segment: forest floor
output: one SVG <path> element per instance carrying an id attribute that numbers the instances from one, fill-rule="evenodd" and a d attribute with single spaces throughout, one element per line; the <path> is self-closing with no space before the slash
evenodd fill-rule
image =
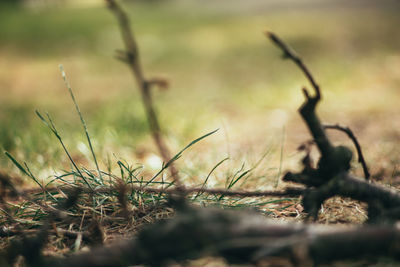
<path id="1" fill-rule="evenodd" d="M 139 46 L 145 73 L 149 76 L 161 75 L 170 81 L 170 90 L 154 92 L 154 98 L 165 136 L 172 151 L 177 152 L 197 137 L 218 128 L 218 132 L 191 147 L 176 163 L 186 186 L 201 186 L 214 166 L 225 158 L 229 158 L 214 171 L 207 182 L 207 187 L 225 187 L 228 181 L 251 169 L 233 188 L 253 190 L 282 188 L 286 185 L 278 180 L 285 171 L 298 169 L 302 153 L 297 151 L 297 146 L 311 139 L 297 111 L 303 100 L 301 88 L 309 84 L 291 62 L 282 60 L 280 52 L 262 35 L 265 30 L 276 32 L 302 56 L 322 88 L 323 100 L 318 110 L 323 121 L 349 126 L 359 139 L 374 181 L 400 188 L 400 153 L 397 147 L 400 140 L 400 62 L 399 5 L 390 1 L 375 4 L 347 6 L 339 3 L 323 6 L 312 1 L 306 6 L 274 5 L 244 9 L 239 5 L 203 5 L 187 1 L 172 1 L 164 4 L 127 4 Z M 82 128 L 57 66 L 63 64 L 87 124 L 101 169 L 118 176 L 121 172 L 119 161 L 130 167 L 143 166 L 139 176 L 149 178 L 163 165 L 150 138 L 138 91 L 127 67 L 114 58 L 114 50 L 122 47 L 117 25 L 109 11 L 102 6 L 79 8 L 54 8 L 33 10 L 0 8 L 0 109 L 0 150 L 9 152 L 18 162 L 26 162 L 39 181 L 43 184 L 72 168 L 57 140 L 35 115 L 35 109 L 51 115 L 75 162 L 89 170 L 96 170 Z M 205 200 L 204 204 L 240 207 L 255 207 L 269 216 L 286 220 L 300 220 L 302 208 L 297 198 L 277 201 L 266 199 Z M 336 198 L 325 204 L 320 222 L 358 224 L 365 220 L 365 211 L 362 205 L 353 201 Z M 106 240 L 110 241 L 156 219 L 168 217 L 173 212 L 168 208 L 143 211 L 136 223 L 129 226 L 119 223 L 107 227 Z M 6 156 L 0 156 L 0 171 L 22 179 L 21 189 L 36 186 L 29 178 L 25 177 Z M 331 138 L 337 143 L 352 144 L 341 134 L 333 133 Z M 361 177 L 361 166 L 354 161 L 353 171 Z"/>

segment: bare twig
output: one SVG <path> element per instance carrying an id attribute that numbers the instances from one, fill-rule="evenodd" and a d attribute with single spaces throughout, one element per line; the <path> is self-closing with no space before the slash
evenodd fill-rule
<path id="1" fill-rule="evenodd" d="M 273 33 L 269 32 L 266 32 L 267 37 L 269 37 L 271 41 L 283 51 L 284 57 L 291 60 L 299 67 L 311 84 L 315 92 L 315 96 L 310 96 L 306 88 L 303 88 L 303 92 L 306 98 L 306 102 L 300 107 L 300 112 L 308 127 L 323 157 L 329 157 L 330 154 L 332 154 L 333 147 L 326 135 L 325 131 L 321 125 L 319 118 L 315 115 L 315 108 L 321 97 L 320 87 L 319 87 L 311 73 L 300 57 L 286 44 L 277 36 Z"/>
<path id="2" fill-rule="evenodd" d="M 343 132 L 347 134 L 354 144 L 356 148 L 358 156 L 358 160 L 359 162 L 362 166 L 366 180 L 369 180 L 370 176 L 369 170 L 363 155 L 361 147 L 356 137 L 353 133 L 350 128 L 341 126 L 337 124 L 335 125 L 326 124 L 322 126 L 326 129 L 335 129 Z"/>
<path id="3" fill-rule="evenodd" d="M 272 42 L 278 46 L 283 52 L 284 53 L 284 57 L 287 58 L 291 59 L 303 72 L 315 90 L 316 96 L 319 100 L 321 96 L 319 87 L 308 68 L 307 67 L 303 62 L 301 58 L 296 54 L 292 48 L 291 48 L 281 40 L 278 36 L 271 32 L 266 31 L 265 34 L 270 38 Z"/>
<path id="4" fill-rule="evenodd" d="M 200 192 L 206 194 L 220 195 L 229 196 L 234 197 L 232 196 L 245 197 L 267 197 L 265 196 L 274 197 L 296 197 L 301 196 L 305 189 L 297 188 L 288 188 L 283 191 L 269 191 L 271 190 L 263 191 L 253 191 L 237 190 L 215 189 L 209 189 L 201 187 L 200 188 L 194 187 L 192 188 L 185 188 L 184 191 L 185 194 L 199 193 Z M 133 187 L 133 190 L 136 190 L 144 192 L 153 193 L 159 193 L 170 194 L 179 193 L 179 189 L 173 189 L 175 188 L 167 189 L 152 188 L 146 187 L 148 188 Z"/>
<path id="5" fill-rule="evenodd" d="M 151 94 L 151 85 L 166 85 L 165 81 L 162 83 L 157 79 L 146 79 L 143 72 L 138 51 L 138 47 L 130 26 L 130 23 L 127 15 L 117 2 L 114 0 L 105 0 L 109 8 L 115 15 L 119 23 L 122 36 L 126 48 L 125 57 L 125 62 L 129 65 L 139 87 L 151 133 L 161 156 L 164 162 L 168 162 L 171 158 L 171 154 L 162 136 L 161 129 L 154 107 Z M 174 180 L 176 186 L 179 188 L 183 187 L 177 170 L 173 163 L 169 167 L 171 175 Z"/>
<path id="6" fill-rule="evenodd" d="M 220 189 L 215 189 L 200 187 L 185 187 L 184 189 L 172 188 L 159 188 L 145 187 L 130 185 L 124 190 L 131 190 L 134 192 L 164 194 L 175 194 L 183 191 L 186 194 L 199 193 L 204 194 L 223 195 L 227 196 L 250 197 L 299 197 L 304 193 L 304 189 L 300 188 L 292 187 L 282 191 L 271 190 L 259 191 L 234 190 Z M 94 189 L 94 191 L 84 188 L 81 192 L 88 193 L 107 193 L 114 194 L 119 191 L 114 187 L 101 187 Z M 32 194 L 38 193 L 42 193 L 42 191 L 38 189 L 30 189 L 18 191 L 18 196 L 24 198 Z M 47 192 L 54 192 L 60 190 L 56 187 L 47 188 Z"/>

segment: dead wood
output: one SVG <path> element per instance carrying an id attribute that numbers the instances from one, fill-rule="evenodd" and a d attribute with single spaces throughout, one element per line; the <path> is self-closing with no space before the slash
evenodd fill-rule
<path id="1" fill-rule="evenodd" d="M 361 164 L 363 168 L 364 174 L 366 180 L 369 180 L 370 176 L 369 170 L 363 155 L 361 147 L 357 139 L 354 134 L 351 130 L 350 128 L 341 126 L 337 124 L 335 125 L 326 124 L 322 126 L 325 128 L 323 129 L 335 129 L 343 132 L 347 134 L 354 144 L 356 148 L 358 156 L 358 160 L 360 164 Z"/>
<path id="2" fill-rule="evenodd" d="M 150 193 L 170 195 L 175 195 L 183 191 L 185 195 L 198 194 L 216 195 L 230 197 L 299 197 L 305 193 L 305 189 L 298 187 L 287 187 L 286 189 L 278 191 L 279 190 L 237 190 L 218 188 L 190 187 L 185 187 L 184 189 L 172 188 L 160 188 L 129 185 L 125 185 L 125 192 L 121 192 L 119 186 L 115 187 L 104 186 L 93 189 L 83 188 L 80 190 L 84 193 L 97 193 L 114 195 L 118 191 L 118 197 L 122 198 L 121 193 Z M 24 190 L 19 190 L 11 191 L 5 195 L 5 198 L 10 199 L 21 198 L 25 198 L 31 194 L 36 194 L 43 193 L 43 189 L 28 189 Z M 45 192 L 53 193 L 61 191 L 69 192 L 76 187 L 67 186 L 65 187 L 47 187 Z M 126 199 L 118 200 L 123 208 L 126 205 Z"/>
<path id="3" fill-rule="evenodd" d="M 400 230 L 391 226 L 368 226 L 337 228 L 339 227 L 296 224 L 281 224 L 273 222 L 258 214 L 248 211 L 237 211 L 203 208 L 185 207 L 175 218 L 155 224 L 143 230 L 133 239 L 115 243 L 107 247 L 100 247 L 89 252 L 70 256 L 65 259 L 54 258 L 47 261 L 47 266 L 103 266 L 125 266 L 141 264 L 152 266 L 160 266 L 168 264 L 172 261 L 179 262 L 204 256 L 222 256 L 230 263 L 256 263 L 273 256 L 289 257 L 295 266 L 306 263 L 310 265 L 342 260 L 366 258 L 389 257 L 399 260 L 400 250 Z"/>
<path id="4" fill-rule="evenodd" d="M 310 95 L 307 89 L 303 88 L 303 92 L 305 96 L 305 101 L 300 108 L 299 112 L 310 132 L 319 150 L 321 155 L 316 168 L 311 167 L 309 155 L 307 154 L 303 161 L 304 169 L 299 173 L 294 173 L 288 172 L 282 179 L 286 181 L 302 184 L 308 188 L 303 195 L 303 203 L 305 210 L 315 221 L 318 216 L 318 212 L 322 203 L 326 200 L 334 196 L 347 197 L 364 202 L 368 204 L 368 222 L 393 222 L 400 218 L 400 214 L 396 211 L 400 203 L 400 194 L 396 191 L 388 189 L 380 185 L 369 183 L 353 176 L 348 173 L 350 169 L 350 164 L 353 154 L 351 150 L 344 146 L 334 146 L 329 139 L 325 131 L 327 129 L 335 129 L 343 131 L 348 135 L 355 145 L 359 156 L 359 162 L 362 164 L 366 179 L 370 176 L 368 169 L 361 151 L 361 147 L 353 133 L 349 128 L 342 127 L 338 125 L 323 125 L 316 113 L 316 107 L 322 98 L 320 88 L 309 70 L 300 57 L 296 55 L 294 51 L 278 37 L 274 34 L 268 32 L 267 35 L 273 43 L 283 51 L 284 57 L 291 60 L 299 67 L 311 84 L 314 90 L 314 95 Z"/>
<path id="5" fill-rule="evenodd" d="M 169 84 L 165 80 L 158 78 L 147 79 L 144 74 L 140 60 L 138 47 L 135 38 L 131 29 L 129 18 L 125 12 L 115 0 L 105 0 L 108 6 L 115 16 L 119 24 L 123 41 L 125 46 L 126 51 L 119 51 L 118 57 L 128 64 L 140 90 L 141 96 L 151 133 L 154 141 L 164 162 L 165 163 L 169 162 L 169 168 L 171 175 L 174 180 L 175 185 L 179 188 L 183 187 L 178 172 L 173 162 L 170 162 L 171 158 L 171 153 L 163 138 L 160 125 L 153 102 L 151 89 L 155 85 L 165 89 Z"/>
<path id="6" fill-rule="evenodd" d="M 21 235 L 22 238 L 14 240 L 0 257 L 0 265 L 12 264 L 18 255 L 23 255 L 30 266 L 125 266 L 142 264 L 153 266 L 165 265 L 172 261 L 180 262 L 204 256 L 222 256 L 230 263 L 258 263 L 272 256 L 289 257 L 295 266 L 317 264 L 350 259 L 388 257 L 400 261 L 400 230 L 391 224 L 400 218 L 400 194 L 396 191 L 352 176 L 349 172 L 353 154 L 351 150 L 344 146 L 334 146 L 326 134 L 326 129 L 336 129 L 346 132 L 355 145 L 367 179 L 369 174 L 359 143 L 350 129 L 336 125 L 330 126 L 323 125 L 316 113 L 316 108 L 322 97 L 320 88 L 309 70 L 300 57 L 273 33 L 267 33 L 268 37 L 283 51 L 286 58 L 290 59 L 299 67 L 311 84 L 314 94 L 303 88 L 305 101 L 298 111 L 307 126 L 320 153 L 320 158 L 316 167 L 312 165 L 308 154 L 303 161 L 304 169 L 298 173 L 287 172 L 283 180 L 304 185 L 306 188 L 289 188 L 283 191 L 239 191 L 199 188 L 185 188 L 181 182 L 174 166 L 170 165 L 171 174 L 177 187 L 171 189 L 145 188 L 120 184 L 119 188 L 109 187 L 71 191 L 66 201 L 54 208 L 42 206 L 50 213 L 40 230 L 30 231 L 0 229 L 0 236 Z M 170 201 L 179 212 L 175 218 L 152 225 L 141 231 L 132 239 L 93 249 L 89 252 L 72 255 L 64 258 L 54 257 L 43 257 L 41 253 L 50 233 L 62 234 L 71 238 L 92 238 L 91 234 L 55 229 L 51 230 L 51 223 L 58 219 L 66 219 L 63 211 L 76 204 L 80 193 L 100 193 L 117 192 L 119 201 L 125 217 L 129 217 L 126 195 L 128 190 L 164 194 L 170 195 Z M 301 196 L 305 211 L 316 220 L 321 205 L 324 201 L 334 196 L 348 197 L 368 204 L 368 221 L 375 223 L 389 222 L 390 224 L 372 225 L 344 228 L 298 224 L 278 224 L 250 211 L 234 211 L 191 207 L 181 198 L 173 198 L 177 195 L 187 195 L 193 193 L 202 193 L 249 197 L 262 196 Z M 152 101 L 151 88 L 154 84 L 165 86 L 164 80 L 145 78 L 139 61 L 138 49 L 126 14 L 114 0 L 107 0 L 108 5 L 118 19 L 126 49 L 122 54 L 124 60 L 129 64 L 139 86 L 147 117 L 154 140 L 164 161 L 170 163 L 171 159 L 170 153 L 162 137 L 160 128 Z M 0 203 L 7 214 L 6 197 L 20 197 L 29 198 L 27 192 L 19 191 L 7 179 L 0 176 Z M 8 215 L 8 219 L 11 223 L 13 218 Z M 98 227 L 99 237 L 102 230 Z"/>

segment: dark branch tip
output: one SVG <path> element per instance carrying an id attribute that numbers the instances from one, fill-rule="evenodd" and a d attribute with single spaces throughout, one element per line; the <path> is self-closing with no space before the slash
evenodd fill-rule
<path id="1" fill-rule="evenodd" d="M 267 31 L 264 32 L 264 33 L 266 36 L 268 38 L 275 44 L 284 51 L 285 54 L 289 54 L 286 46 L 280 39 L 277 35 L 271 32 Z M 291 55 L 287 55 L 289 56 Z"/>
<path id="2" fill-rule="evenodd" d="M 321 98 L 321 94 L 319 86 L 316 84 L 314 86 L 316 93 L 316 98 L 315 96 L 316 100 L 320 100 Z"/>
<path id="3" fill-rule="evenodd" d="M 309 100 L 310 98 L 310 96 L 308 90 L 304 87 L 303 86 L 302 91 L 306 99 Z"/>
<path id="4" fill-rule="evenodd" d="M 276 38 L 276 37 L 272 32 L 268 31 L 264 31 L 264 33 L 266 36 L 267 37 L 274 41 Z"/>

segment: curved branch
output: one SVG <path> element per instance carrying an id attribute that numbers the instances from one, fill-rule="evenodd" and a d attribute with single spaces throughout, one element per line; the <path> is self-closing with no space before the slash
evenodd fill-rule
<path id="1" fill-rule="evenodd" d="M 341 126 L 337 124 L 336 125 L 326 124 L 322 126 L 325 128 L 323 129 L 335 129 L 343 132 L 347 134 L 354 144 L 356 148 L 358 156 L 358 161 L 362 166 L 366 180 L 369 180 L 370 176 L 369 170 L 363 155 L 361 147 L 357 139 L 353 133 L 350 128 Z"/>

